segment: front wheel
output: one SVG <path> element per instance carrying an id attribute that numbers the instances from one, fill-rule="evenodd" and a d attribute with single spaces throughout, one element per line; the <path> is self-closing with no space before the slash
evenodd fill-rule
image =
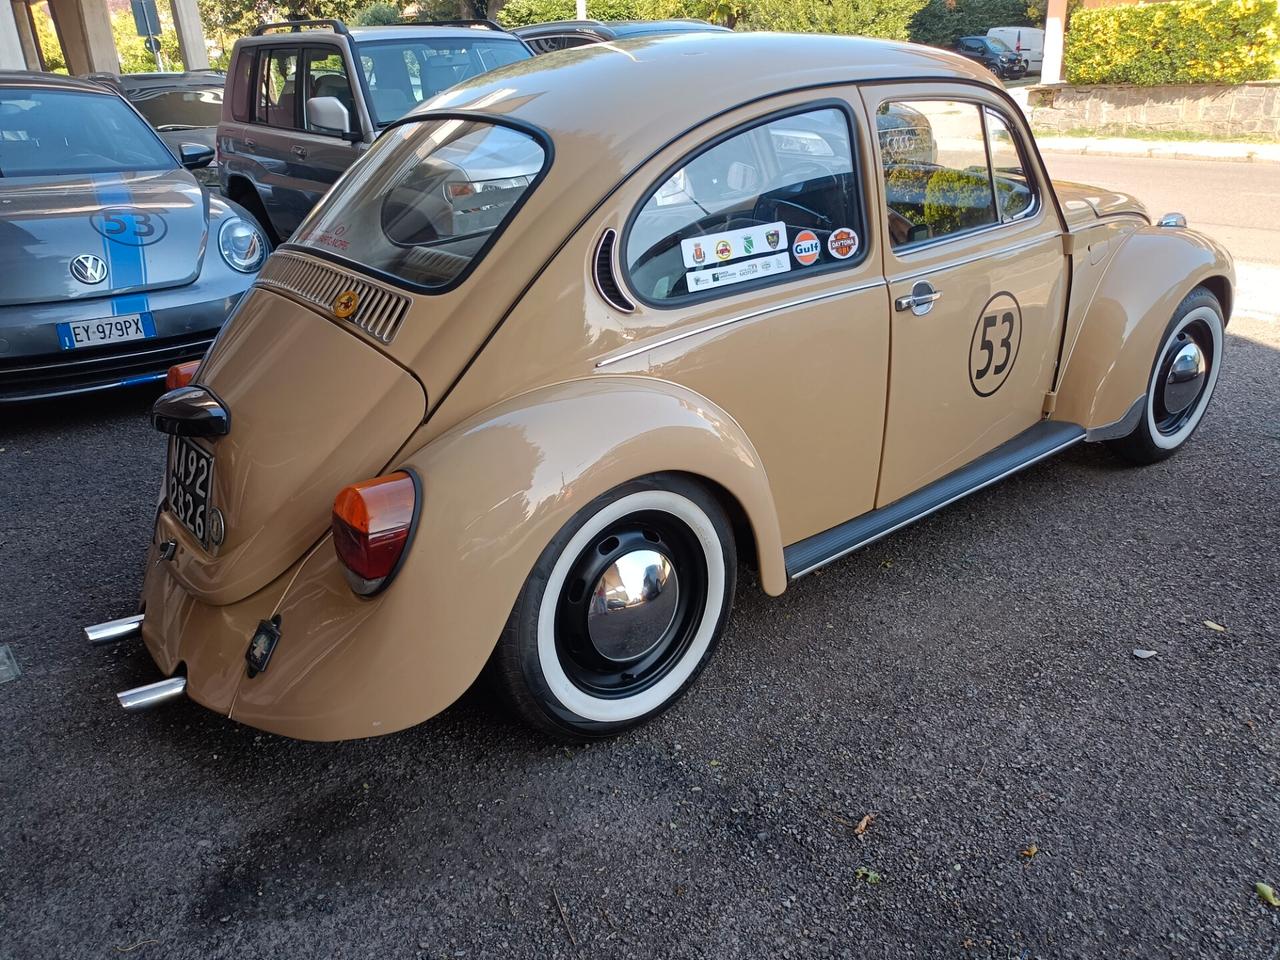
<path id="1" fill-rule="evenodd" d="M 699 485 L 680 476 L 661 475 L 629 482 L 591 502 L 574 516 L 543 551 L 516 601 L 494 655 L 492 669 L 510 704 L 525 721 L 559 738 L 581 740 L 611 736 L 653 718 L 677 700 L 697 678 L 727 626 L 736 583 L 736 554 L 731 525 L 718 501 Z"/>
<path id="2" fill-rule="evenodd" d="M 1130 435 L 1108 442 L 1115 452 L 1132 462 L 1145 465 L 1171 457 L 1190 437 L 1202 420 L 1216 385 L 1223 357 L 1224 327 L 1222 309 L 1216 297 L 1204 287 L 1196 287 L 1179 305 L 1156 354 L 1141 417 Z"/>

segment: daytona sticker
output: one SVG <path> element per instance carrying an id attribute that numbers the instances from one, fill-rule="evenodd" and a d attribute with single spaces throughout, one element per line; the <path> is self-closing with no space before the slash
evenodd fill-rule
<path id="1" fill-rule="evenodd" d="M 786 253 L 776 253 L 746 261 L 715 266 L 709 269 L 690 271 L 685 274 L 689 292 L 696 292 L 730 284 L 743 282 L 765 276 L 786 272 L 791 269 L 790 260 Z"/>
<path id="2" fill-rule="evenodd" d="M 850 228 L 840 227 L 833 231 L 829 236 L 827 246 L 830 253 L 833 257 L 842 260 L 847 259 L 855 254 L 859 247 L 859 238 Z"/>
<path id="3" fill-rule="evenodd" d="M 792 252 L 797 262 L 802 265 L 810 265 L 817 261 L 820 255 L 821 245 L 815 234 L 807 229 L 797 234 L 793 243 Z"/>
<path id="4" fill-rule="evenodd" d="M 690 269 L 711 261 L 712 253 L 720 262 L 777 250 L 785 250 L 787 245 L 786 225 L 780 221 L 751 227 L 709 234 L 680 241 L 684 266 Z"/>

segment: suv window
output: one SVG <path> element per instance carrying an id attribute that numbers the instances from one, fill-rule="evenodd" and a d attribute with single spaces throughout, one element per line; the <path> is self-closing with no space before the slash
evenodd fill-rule
<path id="1" fill-rule="evenodd" d="M 251 85 L 252 69 L 256 54 L 254 48 L 250 47 L 242 50 L 233 67 L 230 86 L 231 96 L 231 110 L 233 118 L 237 121 L 247 121 L 250 116 Z"/>
<path id="2" fill-rule="evenodd" d="M 532 135 L 505 125 L 475 120 L 429 118 L 400 124 L 381 136 L 357 166 L 332 189 L 298 230 L 292 242 L 320 254 L 351 260 L 403 283 L 432 291 L 450 288 L 479 259 L 539 179 L 546 165 L 547 152 Z"/>
<path id="3" fill-rule="evenodd" d="M 285 49 L 269 50 L 261 61 L 256 119 L 271 126 L 286 128 L 296 128 L 297 52 Z"/>
<path id="4" fill-rule="evenodd" d="M 670 303 L 701 294 L 711 296 L 773 281 L 778 275 L 846 265 L 861 259 L 863 224 L 855 177 L 849 120 L 842 109 L 829 107 L 772 119 L 714 144 L 692 157 L 653 190 L 634 215 L 626 235 L 626 267 L 633 290 L 649 302 Z"/>
<path id="5" fill-rule="evenodd" d="M 988 160 L 982 112 L 978 104 L 954 101 L 932 100 L 880 104 L 876 119 L 890 116 L 895 107 L 908 109 L 930 129 L 933 159 L 925 159 L 918 153 L 903 153 L 881 150 L 881 155 L 891 243 L 895 249 L 998 223 Z"/>
<path id="6" fill-rule="evenodd" d="M 338 99 L 347 110 L 349 129 L 359 126 L 351 87 L 342 53 L 333 47 L 308 48 L 304 53 L 304 71 L 306 95 L 302 102 L 304 127 L 309 132 L 338 135 L 346 131 L 323 127 L 313 122 L 307 114 L 307 100 L 314 98 L 331 97 Z"/>
<path id="7" fill-rule="evenodd" d="M 532 54 L 520 40 L 501 36 L 497 37 L 407 37 L 403 40 L 368 42 L 359 44 L 359 63 L 368 85 L 370 111 L 376 124 L 383 127 L 401 117 L 417 104 L 466 79 L 507 64 L 530 58 Z"/>

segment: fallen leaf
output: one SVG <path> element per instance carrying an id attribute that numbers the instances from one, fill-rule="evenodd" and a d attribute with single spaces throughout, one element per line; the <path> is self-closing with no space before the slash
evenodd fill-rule
<path id="1" fill-rule="evenodd" d="M 716 767 L 721 766 L 721 762 L 713 759 L 709 761 L 708 765 L 712 767 Z"/>
<path id="2" fill-rule="evenodd" d="M 1157 651 L 1148 649 L 1136 648 L 1133 651 L 1133 657 L 1144 660 L 1155 657 L 1157 655 Z"/>
<path id="3" fill-rule="evenodd" d="M 864 835 L 870 826 L 875 820 L 877 815 L 873 812 L 869 812 L 862 817 L 854 828 L 854 834 L 858 836 Z"/>
<path id="4" fill-rule="evenodd" d="M 883 569 L 888 569 L 893 568 L 894 564 L 893 560 L 889 559 L 884 559 L 886 560 L 881 561 L 880 566 Z"/>
<path id="5" fill-rule="evenodd" d="M 1273 907 L 1280 907 L 1280 897 L 1270 885 L 1258 881 L 1255 885 L 1255 889 L 1261 901 Z"/>
<path id="6" fill-rule="evenodd" d="M 1040 851 L 1036 844 L 1032 843 L 1020 851 L 1021 855 L 1028 859 L 1034 858 Z"/>
<path id="7" fill-rule="evenodd" d="M 1204 620 L 1203 625 L 1209 629 L 1216 632 L 1226 632 L 1227 628 L 1224 626 L 1212 620 Z"/>
<path id="8" fill-rule="evenodd" d="M 874 870 L 864 866 L 859 866 L 855 872 L 855 879 L 864 881 L 870 885 L 875 885 L 880 883 L 883 879 L 881 874 Z"/>

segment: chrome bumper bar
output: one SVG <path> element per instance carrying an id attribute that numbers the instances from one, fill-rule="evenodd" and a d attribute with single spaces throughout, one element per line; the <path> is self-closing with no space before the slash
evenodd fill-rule
<path id="1" fill-rule="evenodd" d="M 117 693 L 117 698 L 120 704 L 126 711 L 135 712 L 146 710 L 165 702 L 180 697 L 184 694 L 187 681 L 182 675 Z"/>
<path id="2" fill-rule="evenodd" d="M 88 640 L 95 646 L 102 646 L 111 644 L 135 637 L 140 635 L 143 618 L 142 614 L 136 615 L 86 627 L 84 631 Z"/>

